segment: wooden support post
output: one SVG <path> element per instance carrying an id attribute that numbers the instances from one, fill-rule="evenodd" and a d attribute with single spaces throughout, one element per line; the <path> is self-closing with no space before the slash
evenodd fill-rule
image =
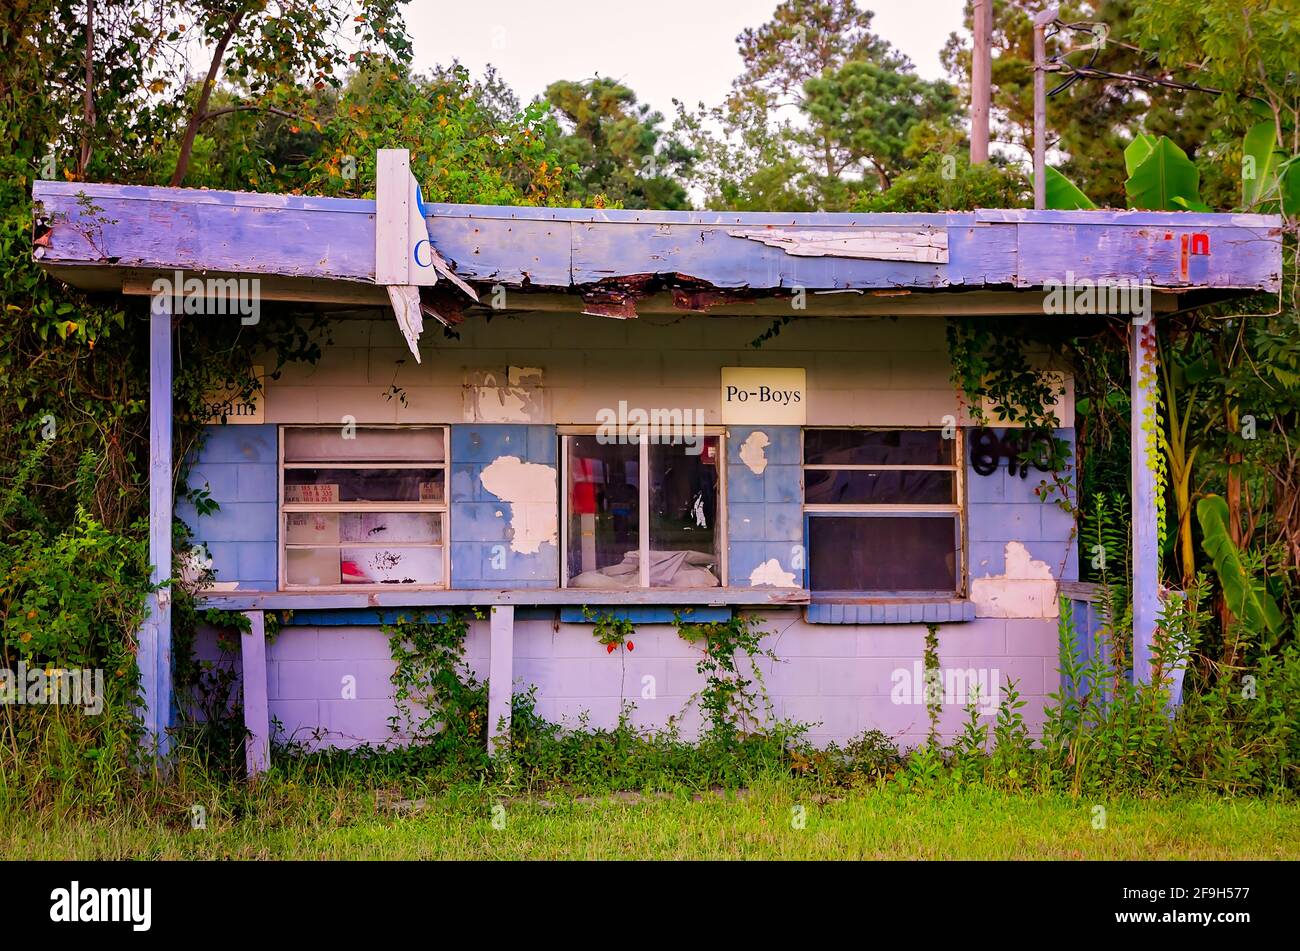
<path id="1" fill-rule="evenodd" d="M 1156 436 L 1157 355 L 1154 323 L 1150 317 L 1138 316 L 1132 319 L 1130 327 L 1131 419 L 1133 662 L 1134 682 L 1149 682 L 1151 677 L 1152 647 L 1159 612 L 1158 489 L 1155 473 L 1159 449 Z"/>
<path id="2" fill-rule="evenodd" d="M 1045 158 L 1046 150 L 1046 29 L 1057 19 L 1058 11 L 1053 7 L 1040 12 L 1033 20 L 1033 54 L 1034 58 L 1033 77 L 1033 144 L 1034 206 L 1035 210 L 1044 210 L 1046 206 Z"/>
<path id="3" fill-rule="evenodd" d="M 490 621 L 488 724 L 488 750 L 490 754 L 495 753 L 501 745 L 509 743 L 511 717 L 514 607 L 510 605 L 496 605 L 491 608 Z"/>
<path id="4" fill-rule="evenodd" d="M 245 616 L 250 620 L 250 630 L 241 637 L 241 654 L 244 720 L 248 735 L 246 742 L 246 761 L 247 775 L 251 778 L 266 770 L 270 764 L 270 728 L 264 611 L 246 611 Z"/>
<path id="5" fill-rule="evenodd" d="M 156 585 L 169 580 L 172 573 L 173 476 L 172 455 L 172 297 L 159 294 L 151 298 L 150 319 L 149 555 L 151 567 L 150 580 Z M 170 739 L 167 732 L 172 723 L 171 613 L 171 589 L 165 586 L 149 596 L 148 617 L 140 633 L 137 654 L 143 701 L 144 742 L 161 757 L 169 753 Z"/>
<path id="6" fill-rule="evenodd" d="M 992 8 L 993 0 L 973 0 L 973 42 L 971 84 L 971 116 L 970 161 L 972 165 L 986 162 L 988 158 L 990 129 Z"/>

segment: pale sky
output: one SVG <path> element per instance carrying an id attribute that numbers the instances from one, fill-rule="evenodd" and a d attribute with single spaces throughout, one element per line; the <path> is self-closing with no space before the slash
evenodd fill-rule
<path id="1" fill-rule="evenodd" d="M 556 79 L 583 80 L 598 74 L 625 82 L 645 102 L 672 118 L 672 98 L 715 105 L 725 96 L 741 67 L 734 40 L 741 29 L 766 22 L 778 0 L 541 0 L 473 0 L 451 4 L 442 0 L 412 0 L 406 8 L 406 20 L 413 38 L 415 67 L 420 71 L 458 58 L 476 77 L 491 62 L 525 104 Z M 962 30 L 963 0 L 860 0 L 860 5 L 875 12 L 874 30 L 908 55 L 924 78 L 942 78 L 939 54 L 950 32 Z"/>

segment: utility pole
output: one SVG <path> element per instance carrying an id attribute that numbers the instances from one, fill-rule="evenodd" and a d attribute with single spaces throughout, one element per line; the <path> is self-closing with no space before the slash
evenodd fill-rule
<path id="1" fill-rule="evenodd" d="M 1046 128 L 1046 59 L 1045 36 L 1047 27 L 1058 18 L 1058 9 L 1053 7 L 1040 12 L 1033 20 L 1033 46 L 1034 64 L 1033 93 L 1034 127 L 1033 152 L 1034 210 L 1044 210 L 1046 203 L 1045 172 Z"/>
<path id="2" fill-rule="evenodd" d="M 972 165 L 987 162 L 989 152 L 991 76 L 992 0 L 973 0 L 973 49 L 971 79 L 971 122 L 970 161 Z"/>

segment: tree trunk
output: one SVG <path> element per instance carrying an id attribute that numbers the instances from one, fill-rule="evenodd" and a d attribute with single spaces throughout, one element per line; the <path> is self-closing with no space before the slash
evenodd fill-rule
<path id="1" fill-rule="evenodd" d="M 222 63 L 227 46 L 235 34 L 243 15 L 242 11 L 234 16 L 215 47 L 209 69 L 197 102 L 188 122 L 181 144 L 175 169 L 170 183 L 171 187 L 179 187 L 188 171 L 194 143 L 199 127 L 207 118 L 207 108 L 216 79 Z"/>
<path id="2" fill-rule="evenodd" d="M 85 53 L 85 87 L 83 105 L 83 123 L 78 171 L 78 178 L 84 182 L 89 163 L 92 147 L 92 137 L 96 119 L 94 100 L 94 0 L 87 0 L 85 35 L 86 48 Z"/>
<path id="3" fill-rule="evenodd" d="M 886 170 L 880 163 L 873 159 L 870 159 L 872 166 L 877 176 L 879 185 L 882 192 L 888 191 L 890 187 L 891 183 L 889 176 Z"/>

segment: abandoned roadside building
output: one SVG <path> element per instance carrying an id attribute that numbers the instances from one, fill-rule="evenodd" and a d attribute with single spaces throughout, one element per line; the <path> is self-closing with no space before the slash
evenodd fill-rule
<path id="1" fill-rule="evenodd" d="M 488 685 L 492 737 L 510 717 L 510 694 L 535 686 L 539 712 L 551 720 L 610 726 L 629 702 L 634 724 L 698 729 L 699 648 L 676 636 L 674 613 L 711 621 L 742 612 L 758 617 L 779 662 L 761 660 L 775 716 L 812 725 L 812 740 L 841 742 L 872 728 L 913 745 L 929 731 L 918 677 L 929 624 L 938 626 L 941 667 L 974 674 L 993 695 L 1015 680 L 1031 727 L 1059 683 L 1058 612 L 1080 575 L 1074 517 L 1040 490 L 1052 475 L 1016 464 L 1015 426 L 981 419 L 954 385 L 944 330 L 949 316 L 1019 315 L 1049 322 L 1046 293 L 1066 280 L 1131 282 L 1150 291 L 1145 313 L 1129 315 L 1135 430 L 1153 402 L 1151 326 L 1189 294 L 1221 297 L 1279 288 L 1281 222 L 1269 216 L 1145 212 L 1012 210 L 892 215 L 669 212 L 423 204 L 402 151 L 379 153 L 375 201 L 39 181 L 35 257 L 62 281 L 151 303 L 151 562 L 169 575 L 173 516 L 191 526 L 215 575 L 200 604 L 249 614 L 240 654 L 250 771 L 264 767 L 275 739 L 338 745 L 393 743 L 393 663 L 382 625 L 401 615 L 477 606 L 467 657 Z M 244 319 L 252 364 L 273 368 L 274 356 L 257 352 L 254 319 L 194 315 L 180 292 L 244 278 L 262 302 L 289 301 L 333 316 L 319 360 L 265 374 L 261 393 L 211 426 L 187 478 L 220 506 L 202 517 L 173 495 L 172 400 L 174 327 L 188 320 Z M 1145 440 L 1133 440 L 1134 676 L 1145 676 L 1159 600 L 1153 477 Z M 164 587 L 139 638 L 148 728 L 161 738 L 172 721 L 170 598 Z M 583 609 L 631 618 L 636 650 L 607 651 Z M 1074 402 L 1068 367 L 1044 364 L 1058 383 L 1059 438 L 1073 442 Z M 956 730 L 966 697 L 944 696 L 943 729 Z M 280 624 L 272 643 L 263 634 L 270 611 Z"/>

